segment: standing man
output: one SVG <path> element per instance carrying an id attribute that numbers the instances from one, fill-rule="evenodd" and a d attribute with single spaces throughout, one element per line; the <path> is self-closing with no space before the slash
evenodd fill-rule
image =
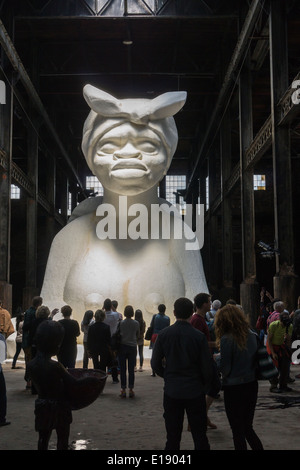
<path id="1" fill-rule="evenodd" d="M 153 325 L 153 333 L 151 339 L 150 345 L 150 349 L 153 349 L 158 333 L 163 329 L 169 326 L 170 326 L 170 317 L 165 314 L 166 308 L 167 307 L 163 304 L 159 304 L 158 307 L 158 313 L 152 316 L 151 325 Z M 155 372 L 152 368 L 152 372 L 151 376 L 155 377 Z"/>
<path id="2" fill-rule="evenodd" d="M 206 314 L 210 311 L 211 307 L 211 296 L 206 293 L 198 293 L 194 298 L 194 304 L 195 312 L 191 318 L 191 322 L 192 326 L 202 332 L 206 337 L 212 355 L 216 346 L 215 341 L 211 341 L 209 329 L 206 320 Z M 214 399 L 218 398 L 220 389 L 220 385 L 219 380 L 215 374 L 215 379 L 211 387 L 206 396 L 207 415 L 210 407 Z M 218 427 L 207 417 L 207 426 L 212 429 L 216 429 Z M 188 430 L 190 430 L 190 422 L 189 424 Z"/>
<path id="3" fill-rule="evenodd" d="M 27 364 L 32 358 L 31 346 L 29 343 L 29 332 L 32 324 L 36 317 L 35 316 L 37 308 L 42 305 L 43 301 L 42 297 L 38 296 L 34 296 L 32 300 L 32 304 L 25 312 L 23 327 L 22 346 L 25 356 L 25 364 Z M 24 379 L 27 383 L 26 388 L 31 389 L 31 382 L 26 370 Z"/>
<path id="4" fill-rule="evenodd" d="M 195 312 L 191 318 L 191 323 L 193 327 L 204 333 L 206 337 L 208 342 L 210 342 L 210 336 L 208 326 L 206 322 L 206 313 L 210 311 L 211 305 L 211 296 L 206 293 L 200 293 L 195 296 L 194 301 Z"/>
<path id="5" fill-rule="evenodd" d="M 118 305 L 118 301 L 116 300 L 112 300 L 111 303 L 111 308 L 112 312 L 114 312 L 118 313 L 120 321 L 123 320 L 123 316 L 122 313 L 117 311 Z"/>
<path id="6" fill-rule="evenodd" d="M 109 325 L 110 329 L 111 336 L 112 336 L 116 333 L 119 321 L 120 321 L 119 313 L 117 311 L 113 311 L 112 308 L 112 303 L 111 299 L 106 298 L 104 302 L 103 309 L 104 310 L 106 314 L 106 318 L 104 319 L 103 323 Z M 113 355 L 111 367 L 112 382 L 113 384 L 117 384 L 119 383 L 118 374 L 118 362 L 117 351 L 113 351 Z"/>
<path id="7" fill-rule="evenodd" d="M 151 361 L 151 367 L 158 375 L 164 378 L 164 416 L 167 435 L 165 450 L 179 450 L 183 425 L 184 414 L 186 410 L 191 429 L 195 450 L 209 450 L 210 446 L 206 435 L 207 421 L 205 395 L 211 384 L 213 377 L 212 359 L 209 350 L 207 341 L 204 334 L 192 327 L 190 320 L 193 313 L 193 304 L 188 298 L 180 298 L 175 301 L 174 307 L 175 323 L 161 331 L 158 335 L 154 348 Z"/>
<path id="8" fill-rule="evenodd" d="M 270 391 L 274 393 L 279 393 L 293 391 L 289 386 L 288 388 L 289 371 L 291 359 L 291 340 L 293 328 L 292 321 L 289 317 L 289 314 L 283 311 L 279 315 L 279 319 L 272 322 L 269 326 L 267 340 L 267 349 L 272 358 L 274 363 L 278 370 L 279 376 L 269 381 L 271 384 Z M 279 382 L 279 388 L 276 387 Z"/>

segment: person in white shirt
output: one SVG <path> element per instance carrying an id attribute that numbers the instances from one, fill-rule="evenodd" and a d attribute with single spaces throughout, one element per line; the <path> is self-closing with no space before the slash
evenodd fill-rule
<path id="1" fill-rule="evenodd" d="M 112 304 L 111 300 L 107 298 L 104 302 L 103 307 L 104 312 L 105 311 L 106 315 L 106 319 L 102 322 L 110 326 L 111 335 L 112 336 L 116 333 L 118 325 L 120 320 L 118 312 L 116 312 L 112 311 Z M 114 356 L 112 360 L 111 371 L 113 385 L 119 383 L 118 374 L 118 361 L 117 352 L 113 350 Z"/>

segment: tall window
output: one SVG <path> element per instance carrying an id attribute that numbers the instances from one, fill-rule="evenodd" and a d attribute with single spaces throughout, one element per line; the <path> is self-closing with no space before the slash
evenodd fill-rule
<path id="1" fill-rule="evenodd" d="M 171 204 L 176 205 L 176 197 L 175 193 L 180 189 L 186 189 L 186 175 L 167 175 L 166 178 L 166 200 L 170 202 Z M 180 196 L 179 199 L 180 209 L 182 213 L 185 209 L 186 204 L 185 203 L 182 196 Z"/>
<path id="2" fill-rule="evenodd" d="M 71 215 L 72 209 L 72 193 L 69 192 L 68 195 L 68 207 L 67 214 L 70 215 Z"/>
<path id="3" fill-rule="evenodd" d="M 86 178 L 86 189 L 99 193 L 96 195 L 101 196 L 103 195 L 103 187 L 102 185 L 96 177 L 97 176 L 89 176 L 87 177 Z"/>
<path id="4" fill-rule="evenodd" d="M 11 184 L 11 199 L 20 199 L 20 188 L 17 186 L 13 184 Z"/>
<path id="5" fill-rule="evenodd" d="M 209 177 L 207 176 L 205 181 L 206 189 L 206 200 L 205 207 L 207 211 L 209 208 Z"/>
<path id="6" fill-rule="evenodd" d="M 265 175 L 253 175 L 254 190 L 266 190 L 266 182 Z"/>

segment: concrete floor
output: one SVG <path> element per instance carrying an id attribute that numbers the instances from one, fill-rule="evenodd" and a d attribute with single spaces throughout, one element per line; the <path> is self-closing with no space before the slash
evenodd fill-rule
<path id="1" fill-rule="evenodd" d="M 70 445 L 73 450 L 105 450 L 107 455 L 115 455 L 115 452 L 126 450 L 134 454 L 139 451 L 157 452 L 164 449 L 165 437 L 162 402 L 163 392 L 163 380 L 158 377 L 152 377 L 149 362 L 149 350 L 145 347 L 146 358 L 143 372 L 136 372 L 135 398 L 123 400 L 119 398 L 120 386 L 113 384 L 109 375 L 103 394 L 89 407 L 73 412 L 73 422 L 71 426 Z M 260 381 L 259 393 L 254 426 L 266 450 L 300 450 L 300 378 L 291 385 L 293 391 L 283 395 L 276 395 L 269 392 L 269 383 Z M 34 429 L 34 406 L 35 396 L 25 389 L 24 374 L 24 362 L 17 362 L 18 369 L 11 369 L 11 360 L 8 360 L 3 366 L 7 389 L 7 420 L 11 421 L 11 425 L 0 428 L 0 450 L 37 450 L 37 434 Z M 213 403 L 209 412 L 210 419 L 217 425 L 217 430 L 208 429 L 208 436 L 212 450 L 233 450 L 232 437 L 224 409 L 222 391 L 220 398 Z M 188 451 L 193 449 L 191 434 L 187 430 L 187 423 L 185 422 L 182 437 L 181 450 Z M 291 366 L 291 376 L 300 372 L 300 365 Z M 55 433 L 53 433 L 50 443 L 50 450 L 56 447 Z M 77 367 L 81 367 L 81 360 L 78 360 Z"/>

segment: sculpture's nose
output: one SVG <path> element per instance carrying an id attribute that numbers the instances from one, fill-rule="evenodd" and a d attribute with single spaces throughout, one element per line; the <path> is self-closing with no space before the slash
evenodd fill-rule
<path id="1" fill-rule="evenodd" d="M 142 157 L 142 155 L 140 151 L 133 145 L 129 143 L 122 148 L 114 152 L 114 159 L 123 158 L 137 158 L 141 159 Z"/>

